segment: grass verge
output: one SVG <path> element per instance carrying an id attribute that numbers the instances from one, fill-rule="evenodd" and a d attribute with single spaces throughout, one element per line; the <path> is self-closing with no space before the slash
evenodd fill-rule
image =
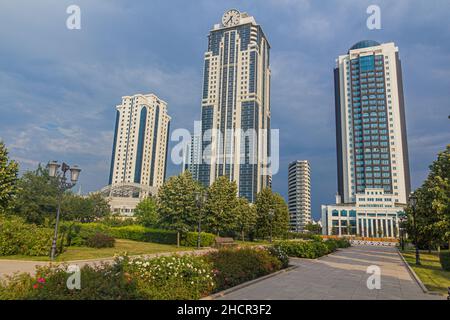
<path id="1" fill-rule="evenodd" d="M 111 248 L 103 248 L 99 249 L 86 247 L 68 247 L 65 252 L 57 257 L 56 261 L 65 261 L 82 260 L 99 259 L 112 257 L 116 254 L 127 252 L 130 256 L 135 255 L 156 254 L 154 253 L 172 252 L 194 250 L 192 247 L 181 247 L 177 248 L 176 245 L 169 245 L 145 242 L 140 242 L 122 239 L 116 239 L 115 247 Z M 49 257 L 45 256 L 31 256 L 16 255 L 12 256 L 1 256 L 0 260 L 45 261 L 50 261 Z"/>
<path id="2" fill-rule="evenodd" d="M 439 257 L 437 252 L 430 253 L 421 251 L 420 256 L 421 265 L 417 266 L 415 263 L 415 252 L 411 250 L 406 251 L 401 252 L 405 259 L 412 268 L 417 275 L 428 290 L 433 291 L 439 292 L 443 294 L 447 294 L 447 288 L 450 287 L 450 271 L 444 271 L 441 267 L 439 260 Z"/>

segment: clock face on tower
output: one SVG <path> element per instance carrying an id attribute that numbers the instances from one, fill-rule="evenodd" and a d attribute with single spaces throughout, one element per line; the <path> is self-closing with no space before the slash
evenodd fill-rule
<path id="1" fill-rule="evenodd" d="M 225 27 L 235 26 L 235 25 L 239 24 L 240 18 L 240 13 L 239 11 L 235 9 L 231 9 L 224 14 L 222 18 L 222 22 Z"/>

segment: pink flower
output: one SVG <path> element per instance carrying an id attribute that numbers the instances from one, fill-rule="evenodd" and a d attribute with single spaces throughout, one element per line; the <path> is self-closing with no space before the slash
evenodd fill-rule
<path id="1" fill-rule="evenodd" d="M 42 277 L 37 280 L 39 283 L 45 283 L 45 278 L 42 278 Z"/>

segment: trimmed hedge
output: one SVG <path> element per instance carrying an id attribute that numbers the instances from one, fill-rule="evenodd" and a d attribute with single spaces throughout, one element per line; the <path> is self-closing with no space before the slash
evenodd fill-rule
<path id="1" fill-rule="evenodd" d="M 117 227 L 113 227 L 100 223 L 78 223 L 72 224 L 64 223 L 64 226 L 70 230 L 67 234 L 67 245 L 82 246 L 86 245 L 88 239 L 99 233 L 120 239 L 125 239 L 143 242 L 149 242 L 172 245 L 177 243 L 177 232 L 172 230 L 154 229 L 149 228 L 139 225 L 130 225 Z M 185 246 L 197 246 L 197 232 L 189 232 L 183 235 L 182 234 L 181 244 Z M 215 239 L 215 235 L 202 232 L 201 235 L 201 247 L 207 247 L 213 245 Z"/>
<path id="2" fill-rule="evenodd" d="M 177 233 L 174 231 L 165 230 L 157 229 L 152 229 L 139 225 L 131 225 L 127 226 L 111 228 L 111 235 L 117 238 L 124 239 L 135 240 L 133 241 L 151 242 L 165 244 L 176 244 L 177 238 Z"/>
<path id="3" fill-rule="evenodd" d="M 68 230 L 66 238 L 66 244 L 72 246 L 83 246 L 87 245 L 87 240 L 95 235 L 99 233 L 107 235 L 112 236 L 110 227 L 106 225 L 99 223 L 63 223 L 62 226 L 66 227 Z"/>
<path id="4" fill-rule="evenodd" d="M 289 256 L 293 257 L 315 259 L 331 252 L 328 246 L 322 241 L 281 241 L 277 243 L 276 242 L 275 247 L 285 252 Z"/>
<path id="5" fill-rule="evenodd" d="M 333 241 L 337 242 L 336 243 L 338 248 L 347 248 L 351 246 L 351 244 L 349 240 L 347 239 L 337 239 Z"/>
<path id="6" fill-rule="evenodd" d="M 188 232 L 183 238 L 181 242 L 182 246 L 189 246 L 193 247 L 197 246 L 198 236 L 198 232 Z M 201 232 L 201 247 L 209 247 L 213 245 L 215 241 L 215 235 L 210 233 Z"/>
<path id="7" fill-rule="evenodd" d="M 112 237 L 102 233 L 97 233 L 87 239 L 86 244 L 88 247 L 99 248 L 109 248 L 114 247 L 115 241 L 116 240 Z"/>
<path id="8" fill-rule="evenodd" d="M 439 255 L 440 262 L 443 270 L 450 271 L 450 251 L 441 251 Z"/>
<path id="9" fill-rule="evenodd" d="M 327 247 L 330 253 L 333 252 L 335 252 L 337 250 L 338 246 L 337 242 L 333 240 L 326 240 L 328 241 L 324 241 L 324 243 Z"/>
<path id="10" fill-rule="evenodd" d="M 288 256 L 302 258 L 316 259 L 317 258 L 333 252 L 337 250 L 337 248 L 346 248 L 350 246 L 350 242 L 346 239 L 329 239 L 325 241 L 306 241 L 302 240 L 296 241 L 281 241 L 276 243 L 274 247 L 280 250 L 285 252 Z"/>
<path id="11" fill-rule="evenodd" d="M 33 224 L 27 224 L 22 218 L 16 217 L 6 218 L 0 216 L 0 256 L 17 255 L 17 254 L 29 256 L 45 256 L 49 254 L 53 236 L 53 229 L 40 227 Z"/>

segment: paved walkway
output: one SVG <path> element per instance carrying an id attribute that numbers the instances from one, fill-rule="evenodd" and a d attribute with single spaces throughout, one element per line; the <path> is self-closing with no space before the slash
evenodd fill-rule
<path id="1" fill-rule="evenodd" d="M 445 299 L 443 297 L 423 293 L 420 287 L 412 277 L 398 254 L 397 249 L 388 247 L 376 247 L 361 246 L 340 250 L 333 254 L 315 260 L 301 259 L 291 259 L 291 264 L 298 266 L 294 270 L 280 274 L 230 293 L 220 298 L 234 300 L 261 300 L 266 299 L 275 300 L 279 299 L 300 300 L 320 300 L 324 299 L 341 300 L 381 299 L 385 300 L 400 299 Z M 367 273 L 367 266 L 376 265 L 381 268 L 381 289 L 368 290 L 367 279 L 372 275 Z"/>

